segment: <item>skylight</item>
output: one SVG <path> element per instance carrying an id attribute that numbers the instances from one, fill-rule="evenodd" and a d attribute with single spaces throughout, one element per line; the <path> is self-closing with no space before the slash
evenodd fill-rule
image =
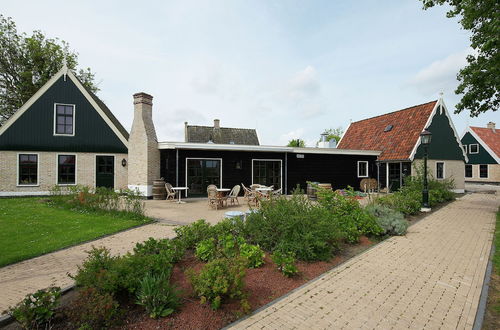
<path id="1" fill-rule="evenodd" d="M 384 130 L 384 132 L 388 132 L 392 130 L 393 126 L 394 125 L 387 125 Z"/>

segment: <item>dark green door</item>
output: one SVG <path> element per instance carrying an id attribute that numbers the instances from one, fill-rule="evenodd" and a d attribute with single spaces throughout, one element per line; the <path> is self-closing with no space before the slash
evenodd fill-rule
<path id="1" fill-rule="evenodd" d="M 220 160 L 212 159 L 187 159 L 187 187 L 189 188 L 188 193 L 192 196 L 201 196 L 207 194 L 207 186 L 213 184 L 220 188 L 221 162 Z"/>
<path id="2" fill-rule="evenodd" d="M 114 189 L 114 156 L 96 156 L 96 187 L 104 187 Z"/>

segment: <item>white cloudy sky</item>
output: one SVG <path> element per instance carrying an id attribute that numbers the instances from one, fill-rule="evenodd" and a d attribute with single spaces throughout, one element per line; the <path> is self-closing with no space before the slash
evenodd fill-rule
<path id="1" fill-rule="evenodd" d="M 452 112 L 458 99 L 453 92 L 457 84 L 455 76 L 468 54 L 469 34 L 461 29 L 457 20 L 445 18 L 446 7 L 423 11 L 419 0 L 349 1 L 258 0 L 99 1 L 2 1 L 0 13 L 14 19 L 20 31 L 29 32 L 38 28 L 51 37 L 58 37 L 69 42 L 72 49 L 78 51 L 80 66 L 91 67 L 96 74 L 101 90 L 99 94 L 128 130 L 132 122 L 132 93 L 143 91 L 154 95 L 154 118 L 159 141 L 182 141 L 184 121 L 200 125 L 212 125 L 213 118 L 221 118 L 221 126 L 257 128 L 262 144 L 283 145 L 291 138 L 304 138 L 309 145 L 314 144 L 323 129 L 333 127 L 347 127 L 350 122 L 433 100 L 443 91 L 446 104 Z M 473 119 L 464 113 L 452 116 L 458 132 L 462 132 L 467 124 L 483 126 L 490 120 L 500 122 L 492 112 Z"/>

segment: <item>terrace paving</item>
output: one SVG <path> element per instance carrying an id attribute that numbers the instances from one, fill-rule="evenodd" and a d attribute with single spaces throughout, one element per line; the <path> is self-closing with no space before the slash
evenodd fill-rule
<path id="1" fill-rule="evenodd" d="M 234 329 L 401 329 L 472 329 L 474 323 L 491 248 L 495 224 L 495 215 L 500 204 L 500 199 L 498 194 L 469 194 L 433 213 L 409 228 L 406 236 L 390 238 L 293 292 L 289 295 L 230 327 Z"/>

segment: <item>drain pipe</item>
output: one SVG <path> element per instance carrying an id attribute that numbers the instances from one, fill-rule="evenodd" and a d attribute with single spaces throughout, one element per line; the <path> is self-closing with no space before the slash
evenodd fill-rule
<path id="1" fill-rule="evenodd" d="M 176 185 L 178 188 L 179 184 L 179 176 L 178 178 L 179 174 L 179 149 L 176 149 Z"/>

